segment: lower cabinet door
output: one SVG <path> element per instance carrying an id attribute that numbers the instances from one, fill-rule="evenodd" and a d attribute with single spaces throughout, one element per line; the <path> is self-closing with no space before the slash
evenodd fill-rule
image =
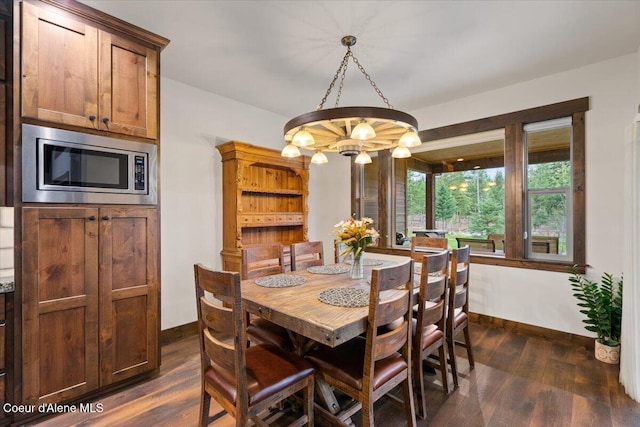
<path id="1" fill-rule="evenodd" d="M 157 369 L 159 365 L 158 335 L 159 331 L 158 306 L 159 301 L 157 212 L 155 208 L 124 207 L 126 208 L 100 208 L 100 264 L 99 268 L 100 328 L 100 381 L 102 386 L 128 378 L 141 373 Z"/>
<path id="2" fill-rule="evenodd" d="M 95 389 L 99 387 L 98 298 L 98 210 L 79 208 L 24 208 L 22 225 L 23 245 L 22 269 L 23 273 L 22 291 L 23 295 L 22 314 L 22 399 L 24 403 L 35 404 L 67 400 Z"/>

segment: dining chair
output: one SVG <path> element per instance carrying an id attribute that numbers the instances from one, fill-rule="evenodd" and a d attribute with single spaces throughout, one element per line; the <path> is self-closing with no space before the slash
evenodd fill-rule
<path id="1" fill-rule="evenodd" d="M 342 421 L 351 416 L 361 409 L 363 426 L 374 426 L 374 402 L 398 385 L 403 383 L 404 405 L 408 426 L 416 426 L 411 369 L 411 328 L 413 280 L 413 260 L 408 260 L 402 264 L 372 270 L 366 337 L 359 336 L 335 348 L 323 346 L 308 353 L 306 357 L 316 368 L 316 376 L 360 403 L 341 414 Z"/>
<path id="2" fill-rule="evenodd" d="M 284 272 L 284 256 L 282 244 L 276 244 L 267 244 L 248 247 L 241 249 L 242 279 L 252 279 L 262 277 L 267 275 L 276 274 Z"/>
<path id="3" fill-rule="evenodd" d="M 438 252 L 442 250 L 448 248 L 448 241 L 446 238 L 442 237 L 415 236 L 411 238 L 411 255 L 416 263 L 422 263 L 422 255 L 426 252 Z"/>
<path id="4" fill-rule="evenodd" d="M 414 385 L 418 399 L 417 403 L 420 419 L 426 419 L 426 400 L 424 388 L 424 376 L 423 363 L 440 370 L 444 392 L 448 394 L 448 386 L 447 363 L 445 351 L 445 315 L 449 268 L 449 254 L 448 249 L 434 254 L 426 254 L 422 256 L 422 266 L 417 303 L 414 307 L 412 354 L 413 361 Z M 438 350 L 438 363 L 436 366 L 432 361 L 432 352 Z"/>
<path id="5" fill-rule="evenodd" d="M 201 365 L 201 391 L 199 425 L 206 426 L 227 413 L 235 418 L 237 426 L 246 427 L 251 419 L 256 425 L 265 425 L 266 420 L 261 420 L 265 413 L 269 418 L 279 403 L 296 393 L 303 391 L 303 413 L 295 425 L 313 426 L 314 372 L 313 366 L 301 357 L 270 344 L 262 344 L 246 347 L 246 318 L 241 300 L 240 275 L 236 272 L 220 272 L 209 269 L 197 263 L 194 267 Z M 215 399 L 222 407 L 222 411 L 209 417 L 211 398 Z M 211 294 L 215 301 L 205 295 L 205 291 Z"/>
<path id="6" fill-rule="evenodd" d="M 474 369 L 474 361 L 469 331 L 468 308 L 470 249 L 468 245 L 461 248 L 452 250 L 451 258 L 447 318 L 446 323 L 446 335 L 449 357 L 454 384 L 458 388 L 458 374 L 455 350 L 455 345 L 466 347 L 470 369 Z M 462 331 L 464 335 L 464 342 L 454 339 Z"/>
<path id="7" fill-rule="evenodd" d="M 278 244 L 265 245 L 243 248 L 241 252 L 243 279 L 254 279 L 270 275 L 284 273 L 284 258 L 282 245 Z M 286 329 L 263 318 L 255 316 L 248 316 L 247 334 L 252 342 L 275 344 L 286 350 L 291 350 L 294 346 L 289 334 Z"/>
<path id="8" fill-rule="evenodd" d="M 308 267 L 324 265 L 323 241 L 315 241 L 313 242 L 303 242 L 291 244 L 291 271 L 297 271 L 302 270 Z"/>

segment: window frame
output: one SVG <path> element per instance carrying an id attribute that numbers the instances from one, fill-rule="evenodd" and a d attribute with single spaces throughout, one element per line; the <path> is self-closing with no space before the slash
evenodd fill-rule
<path id="1" fill-rule="evenodd" d="M 504 157 L 505 179 L 505 255 L 501 257 L 472 254 L 470 261 L 481 264 L 564 272 L 569 265 L 585 266 L 586 216 L 585 194 L 586 190 L 585 155 L 585 114 L 589 109 L 589 96 L 567 101 L 422 131 L 418 132 L 423 143 L 503 128 L 505 129 L 505 152 Z M 573 205 L 573 260 L 551 260 L 526 258 L 526 250 L 522 235 L 526 229 L 525 190 L 526 145 L 524 139 L 524 128 L 526 124 L 570 116 L 572 120 L 572 182 L 571 201 Z M 394 160 L 388 150 L 378 151 L 379 207 L 379 216 L 386 221 L 380 221 L 380 240 L 378 246 L 367 249 L 373 252 L 401 255 L 406 255 L 406 249 L 394 247 L 395 239 L 390 238 L 395 232 L 394 194 L 391 190 L 394 184 Z M 362 191 L 362 166 L 351 162 L 352 192 L 351 202 L 352 212 L 362 213 L 360 198 Z M 434 184 L 427 179 L 427 225 L 434 226 L 435 214 L 433 207 L 434 199 Z M 400 164 L 412 159 L 395 159 L 396 164 Z"/>

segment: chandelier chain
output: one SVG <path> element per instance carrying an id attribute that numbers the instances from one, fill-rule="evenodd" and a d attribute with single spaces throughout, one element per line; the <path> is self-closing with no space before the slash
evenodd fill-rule
<path id="1" fill-rule="evenodd" d="M 339 104 L 340 99 L 344 84 L 346 73 L 348 66 L 348 60 L 347 60 L 344 65 L 342 72 L 341 78 L 338 91 L 336 97 L 335 108 L 337 108 Z M 348 51 L 347 55 L 353 57 L 353 55 L 350 49 L 348 49 Z"/>
<path id="2" fill-rule="evenodd" d="M 336 82 L 339 77 L 341 72 L 346 66 L 348 62 L 348 58 L 352 55 L 351 51 L 348 47 L 347 52 L 343 58 L 341 63 L 332 80 L 320 104 L 318 105 L 317 110 L 322 110 L 323 106 L 331 92 Z"/>
<path id="3" fill-rule="evenodd" d="M 381 91 L 377 86 L 370 76 L 365 70 L 356 57 L 352 54 L 351 56 L 353 61 L 357 65 L 359 69 L 364 75 L 367 80 L 375 90 L 377 93 L 388 107 L 388 108 L 393 109 L 393 107 L 389 102 L 387 98 L 383 95 Z"/>

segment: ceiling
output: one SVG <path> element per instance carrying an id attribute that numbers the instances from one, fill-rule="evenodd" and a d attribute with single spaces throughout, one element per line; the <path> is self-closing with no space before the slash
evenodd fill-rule
<path id="1" fill-rule="evenodd" d="M 170 39 L 161 57 L 162 76 L 287 117 L 313 111 L 320 102 L 346 51 L 339 41 L 343 35 L 353 34 L 358 40 L 352 51 L 395 109 L 409 111 L 620 56 L 637 52 L 640 45 L 640 1 L 265 1 L 215 1 L 91 0 L 84 3 Z M 340 106 L 360 105 L 385 106 L 354 64 L 350 62 Z M 333 107 L 336 101 L 332 95 L 324 108 Z"/>

